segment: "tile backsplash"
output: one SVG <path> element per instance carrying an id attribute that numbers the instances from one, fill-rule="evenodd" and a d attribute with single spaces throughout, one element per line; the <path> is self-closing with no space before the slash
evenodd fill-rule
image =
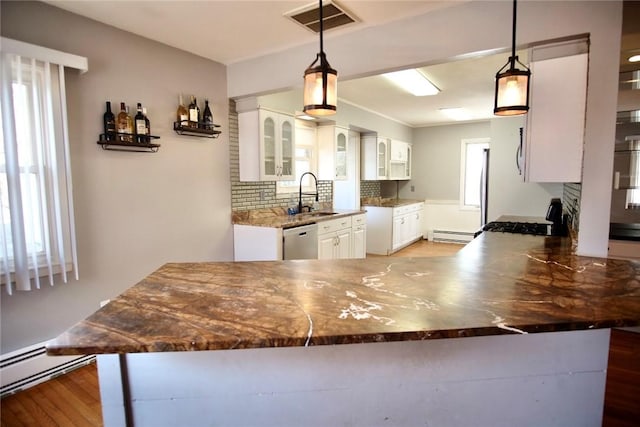
<path id="1" fill-rule="evenodd" d="M 571 227 L 576 233 L 579 229 L 580 210 L 581 190 L 581 183 L 565 183 L 563 187 L 563 193 L 562 200 L 564 212 L 570 215 L 572 219 Z"/>
<path id="2" fill-rule="evenodd" d="M 360 181 L 360 194 L 361 198 L 381 197 L 381 185 L 380 181 Z"/>

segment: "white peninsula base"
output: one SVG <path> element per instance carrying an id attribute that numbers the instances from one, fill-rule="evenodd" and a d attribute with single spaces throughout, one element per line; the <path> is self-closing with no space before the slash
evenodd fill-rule
<path id="1" fill-rule="evenodd" d="M 98 364 L 104 423 L 105 427 L 120 426 L 306 426 L 408 426 L 509 426 L 601 426 L 602 419 L 610 329 L 596 330 L 365 344 L 216 351 L 98 355 Z M 121 370 L 128 385 L 123 387 Z"/>

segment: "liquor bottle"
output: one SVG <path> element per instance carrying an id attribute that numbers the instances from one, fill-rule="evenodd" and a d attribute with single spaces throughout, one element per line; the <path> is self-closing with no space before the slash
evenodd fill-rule
<path id="1" fill-rule="evenodd" d="M 122 142 L 130 142 L 130 138 L 127 134 L 133 133 L 132 132 L 131 118 L 128 114 L 128 107 L 126 107 L 124 102 L 121 102 L 120 105 L 121 110 L 117 117 L 116 128 L 118 135 L 118 140 Z"/>
<path id="2" fill-rule="evenodd" d="M 189 113 L 186 107 L 184 106 L 183 101 L 182 95 L 179 95 L 179 104 L 176 115 L 177 121 L 181 127 L 188 127 L 189 125 Z"/>
<path id="3" fill-rule="evenodd" d="M 110 101 L 106 101 L 106 111 L 103 116 L 104 136 L 107 141 L 114 141 L 116 138 L 116 125 L 115 116 L 111 110 L 111 105 Z"/>
<path id="4" fill-rule="evenodd" d="M 200 110 L 197 104 L 196 98 L 192 95 L 191 98 L 191 102 L 189 105 L 189 126 L 193 128 L 197 128 L 199 126 L 200 116 Z"/>
<path id="5" fill-rule="evenodd" d="M 145 139 L 146 129 L 145 118 L 143 114 L 141 103 L 137 103 L 137 112 L 134 119 L 135 125 L 135 131 L 136 137 L 135 139 L 137 143 L 145 143 L 146 137 Z"/>
<path id="6" fill-rule="evenodd" d="M 209 100 L 205 99 L 205 106 L 204 111 L 202 116 L 203 128 L 209 130 L 213 130 L 214 126 L 213 125 L 213 116 L 209 106 L 208 101 Z"/>
<path id="7" fill-rule="evenodd" d="M 129 108 L 130 107 L 126 106 L 126 118 L 127 122 L 126 133 L 127 133 L 126 138 L 126 142 L 132 143 L 134 140 L 134 122 L 132 116 L 130 115 Z"/>
<path id="8" fill-rule="evenodd" d="M 145 123 L 145 135 L 146 135 L 145 139 L 145 143 L 150 143 L 151 141 L 150 134 L 151 136 L 150 127 L 150 120 L 148 119 L 146 107 L 143 107 L 143 112 Z"/>

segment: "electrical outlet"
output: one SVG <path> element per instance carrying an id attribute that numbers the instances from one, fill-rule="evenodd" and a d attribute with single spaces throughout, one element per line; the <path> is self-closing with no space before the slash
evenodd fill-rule
<path id="1" fill-rule="evenodd" d="M 415 190 L 415 186 L 413 185 L 411 185 L 410 190 L 412 192 L 416 191 Z"/>

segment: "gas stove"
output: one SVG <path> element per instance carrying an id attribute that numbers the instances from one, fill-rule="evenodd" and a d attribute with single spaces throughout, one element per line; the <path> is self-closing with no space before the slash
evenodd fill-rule
<path id="1" fill-rule="evenodd" d="M 521 234 L 538 235 L 546 236 L 551 235 L 551 224 L 532 223 L 524 222 L 496 221 L 485 224 L 482 229 L 482 231 L 486 231 Z"/>

